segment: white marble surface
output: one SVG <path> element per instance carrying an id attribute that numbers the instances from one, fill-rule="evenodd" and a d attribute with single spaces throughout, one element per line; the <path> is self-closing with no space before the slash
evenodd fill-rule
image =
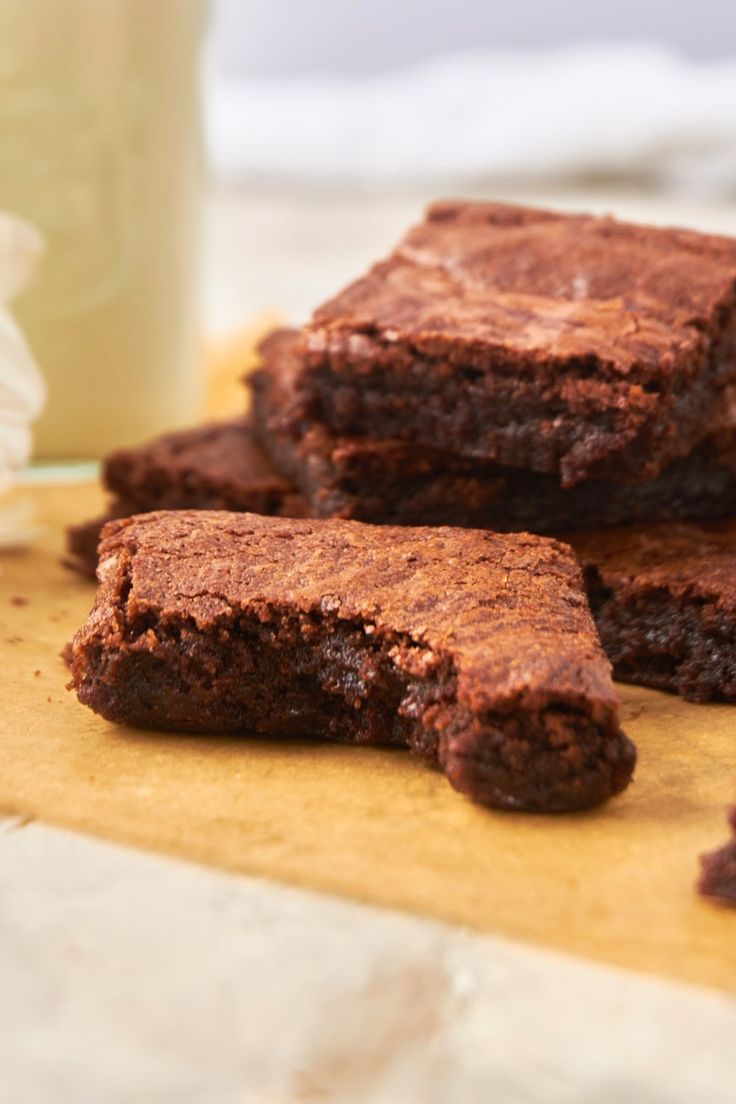
<path id="1" fill-rule="evenodd" d="M 488 1104 L 693 1104 L 732 1104 L 736 1079 L 736 1002 L 722 995 L 675 986 L 404 916 L 136 852 L 46 827 L 5 821 L 0 835 L 0 1097 L 9 1104 L 276 1104 L 293 1101 L 326 1104 Z"/>

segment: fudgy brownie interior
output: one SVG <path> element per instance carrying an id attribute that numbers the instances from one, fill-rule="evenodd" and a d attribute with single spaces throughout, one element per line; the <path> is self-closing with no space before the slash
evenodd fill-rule
<path id="1" fill-rule="evenodd" d="M 421 525 L 447 524 L 512 531 L 555 533 L 570 529 L 620 524 L 636 520 L 715 519 L 732 514 L 736 503 L 736 432 L 730 406 L 723 413 L 724 428 L 713 431 L 691 455 L 670 465 L 658 478 L 634 485 L 591 479 L 564 490 L 557 475 L 544 475 L 454 455 L 402 440 L 336 436 L 318 419 L 308 405 L 302 404 L 296 384 L 301 366 L 298 331 L 280 330 L 270 335 L 261 346 L 262 367 L 247 380 L 253 390 L 254 427 L 263 446 L 281 473 L 295 483 L 308 500 L 312 516 L 353 518 L 370 522 Z"/>
<path id="2" fill-rule="evenodd" d="M 691 701 L 736 700 L 736 521 L 708 524 L 687 523 L 631 526 L 571 535 L 570 539 L 584 568 L 585 585 L 601 639 L 617 679 L 677 692 Z"/>

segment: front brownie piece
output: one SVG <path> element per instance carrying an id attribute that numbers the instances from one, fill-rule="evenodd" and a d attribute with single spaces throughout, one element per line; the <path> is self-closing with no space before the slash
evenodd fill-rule
<path id="1" fill-rule="evenodd" d="M 299 387 L 319 418 L 339 434 L 406 439 L 450 452 L 560 476 L 565 487 L 589 478 L 637 481 L 655 477 L 671 461 L 690 452 L 706 435 L 722 403 L 721 391 L 736 376 L 736 241 L 683 230 L 630 225 L 607 218 L 567 215 L 499 204 L 444 201 L 430 208 L 423 223 L 411 230 L 390 257 L 316 311 L 304 334 L 305 363 Z"/>
<path id="2" fill-rule="evenodd" d="M 138 447 L 115 451 L 104 460 L 102 474 L 103 483 L 115 496 L 106 515 L 68 528 L 67 533 L 68 565 L 94 577 L 97 562 L 97 546 L 103 525 L 112 519 L 160 509 L 226 509 L 287 516 L 304 516 L 307 511 L 306 503 L 292 485 L 278 473 L 256 439 L 250 420 L 244 418 L 214 423 L 165 435 Z"/>
<path id="3" fill-rule="evenodd" d="M 261 345 L 262 366 L 247 381 L 253 389 L 254 426 L 261 442 L 280 471 L 303 491 L 313 516 L 352 518 L 369 522 L 420 525 L 450 524 L 506 531 L 529 530 L 544 533 L 646 520 L 693 519 L 712 520 L 736 514 L 736 429 L 714 431 L 690 456 L 674 462 L 655 479 L 631 485 L 602 480 L 588 480 L 565 490 L 557 477 L 461 457 L 396 439 L 377 440 L 333 435 L 301 402 L 297 382 L 301 366 L 298 331 L 280 330 L 270 335 Z"/>
<path id="4" fill-rule="evenodd" d="M 636 760 L 633 746 L 619 728 L 618 701 L 581 587 L 580 571 L 568 546 L 526 534 L 507 536 L 472 530 L 365 526 L 357 522 L 292 520 L 219 512 L 162 512 L 114 522 L 106 527 L 100 551 L 97 605 L 73 642 L 72 680 L 81 701 L 114 722 L 193 732 L 252 732 L 275 736 L 307 735 L 357 743 L 406 744 L 443 768 L 453 786 L 478 801 L 503 808 L 556 811 L 592 806 L 625 788 Z"/>
<path id="5" fill-rule="evenodd" d="M 701 871 L 698 887 L 700 893 L 736 906 L 736 806 L 729 812 L 729 823 L 732 830 L 732 838 L 718 850 L 701 856 Z"/>
<path id="6" fill-rule="evenodd" d="M 690 523 L 629 526 L 590 533 L 572 534 L 569 538 L 582 564 L 589 600 L 606 653 L 613 664 L 616 679 L 676 692 L 691 701 L 736 700 L 736 520 L 711 525 Z"/>

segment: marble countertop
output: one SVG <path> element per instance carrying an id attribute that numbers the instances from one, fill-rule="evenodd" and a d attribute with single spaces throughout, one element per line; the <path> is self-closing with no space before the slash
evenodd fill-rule
<path id="1" fill-rule="evenodd" d="M 490 1099 L 510 1104 L 658 1104 L 731 1104 L 736 1074 L 736 1001 L 722 994 L 666 983 L 407 916 L 137 852 L 44 826 L 6 821 L 0 826 L 0 1062 L 4 1099 L 15 1104 L 128 1104 L 132 1099 L 153 1104 L 408 1104 L 486 1104 Z"/>

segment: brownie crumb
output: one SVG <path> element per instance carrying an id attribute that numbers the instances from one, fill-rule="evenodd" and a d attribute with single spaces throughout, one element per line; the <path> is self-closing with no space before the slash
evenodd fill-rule
<path id="1" fill-rule="evenodd" d="M 736 907 L 736 805 L 729 812 L 729 824 L 732 830 L 732 838 L 720 848 L 700 857 L 701 872 L 697 888 L 702 895 Z"/>
<path id="2" fill-rule="evenodd" d="M 15 595 L 10 598 L 11 604 L 17 607 L 21 607 L 25 606 L 29 604 L 29 600 L 27 597 L 19 595 Z"/>

